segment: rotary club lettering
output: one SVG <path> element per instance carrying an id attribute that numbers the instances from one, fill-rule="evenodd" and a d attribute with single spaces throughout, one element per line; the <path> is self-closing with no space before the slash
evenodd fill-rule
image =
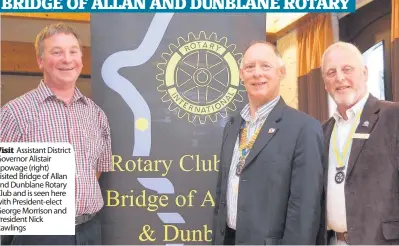
<path id="1" fill-rule="evenodd" d="M 118 155 L 113 155 L 113 171 L 128 172 L 155 172 L 160 173 L 163 177 L 167 175 L 174 164 L 174 160 L 163 160 L 159 159 L 155 160 L 138 158 L 137 160 L 131 160 L 131 159 L 124 161 L 122 157 Z M 186 172 L 218 172 L 219 170 L 218 166 L 219 162 L 217 155 L 213 155 L 211 159 L 203 159 L 199 154 L 193 155 L 188 154 L 183 156 L 177 161 L 176 165 L 181 171 Z"/>
<path id="2" fill-rule="evenodd" d="M 177 241 L 188 242 L 210 242 L 212 238 L 212 230 L 208 229 L 208 225 L 203 225 L 201 229 L 179 229 L 177 226 L 173 225 L 164 225 L 164 241 L 167 242 L 173 242 Z"/>
<path id="3" fill-rule="evenodd" d="M 155 212 L 162 208 L 169 206 L 170 196 L 163 194 L 151 194 L 147 190 L 135 191 L 133 189 L 127 194 L 122 194 L 115 190 L 106 190 L 106 198 L 105 206 L 110 207 L 133 207 L 144 208 L 150 212 Z M 181 194 L 177 195 L 174 200 L 176 207 L 194 207 L 194 201 L 195 195 L 199 192 L 196 190 L 190 190 L 187 195 Z M 211 192 L 208 190 L 201 200 L 201 204 L 200 207 L 204 207 L 209 206 L 214 207 L 215 203 L 213 198 Z"/>
<path id="4" fill-rule="evenodd" d="M 211 242 L 212 238 L 212 230 L 208 228 L 208 225 L 204 225 L 199 229 L 181 229 L 174 225 L 163 225 L 164 238 L 163 239 L 164 242 L 178 242 L 176 241 L 185 242 Z M 142 232 L 139 236 L 140 241 L 144 242 L 148 241 L 153 242 L 157 239 L 156 236 L 156 231 L 152 229 L 150 225 L 143 225 Z"/>

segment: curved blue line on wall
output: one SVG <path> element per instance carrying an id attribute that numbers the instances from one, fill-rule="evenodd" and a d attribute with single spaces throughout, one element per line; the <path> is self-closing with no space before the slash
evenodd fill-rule
<path id="1" fill-rule="evenodd" d="M 168 224 L 176 224 L 185 223 L 185 222 L 184 218 L 179 214 L 177 213 L 157 213 L 158 217 L 162 220 L 163 223 Z"/>
<path id="2" fill-rule="evenodd" d="M 172 183 L 166 178 L 138 178 L 138 180 L 145 188 L 156 191 L 159 194 L 174 194 L 174 187 Z"/>
<path id="3" fill-rule="evenodd" d="M 119 74 L 118 70 L 125 67 L 132 67 L 141 65 L 147 62 L 152 57 L 159 45 L 162 39 L 170 21 L 173 16 L 173 13 L 156 13 L 143 40 L 137 49 L 117 52 L 109 56 L 104 62 L 101 71 L 102 76 L 104 81 L 107 86 L 119 94 L 127 104 L 131 110 L 137 123 L 137 120 L 145 121 L 143 122 L 144 127 L 134 127 L 134 139 L 133 156 L 148 156 L 151 148 L 151 114 L 148 105 L 142 95 L 138 92 L 133 83 Z"/>

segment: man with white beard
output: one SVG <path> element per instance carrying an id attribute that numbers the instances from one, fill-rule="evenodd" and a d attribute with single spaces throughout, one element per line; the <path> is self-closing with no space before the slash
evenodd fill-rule
<path id="1" fill-rule="evenodd" d="M 367 86 L 368 72 L 361 53 L 353 44 L 339 42 L 330 46 L 323 54 L 321 68 L 326 90 L 337 104 L 337 108 L 334 114 L 323 126 L 325 138 L 325 154 L 327 165 L 325 176 L 323 209 L 324 213 L 318 238 L 318 244 L 354 244 L 358 245 L 373 244 L 399 244 L 399 177 L 398 173 L 399 165 L 399 103 L 380 101 L 368 92 Z"/>

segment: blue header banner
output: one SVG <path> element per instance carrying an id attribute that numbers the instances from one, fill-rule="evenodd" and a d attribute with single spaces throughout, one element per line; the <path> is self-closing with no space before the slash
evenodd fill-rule
<path id="1" fill-rule="evenodd" d="M 312 13 L 331 12 L 354 12 L 356 8 L 356 0 L 2 0 L 0 12 L 91 12 L 95 13 L 104 12 L 133 12 L 137 13 L 142 12 L 182 12 L 186 13 L 193 12 L 255 12 L 259 13 L 284 12 L 307 12 Z"/>

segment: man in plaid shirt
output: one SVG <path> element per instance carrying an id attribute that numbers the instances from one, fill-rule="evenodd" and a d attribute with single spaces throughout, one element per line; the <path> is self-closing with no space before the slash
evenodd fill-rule
<path id="1" fill-rule="evenodd" d="M 98 181 L 100 174 L 111 170 L 111 159 L 112 161 L 110 130 L 108 120 L 104 112 L 91 100 L 83 95 L 76 86 L 76 82 L 82 70 L 82 45 L 78 36 L 73 28 L 64 24 L 55 24 L 45 27 L 37 36 L 35 45 L 38 64 L 43 73 L 43 79 L 37 88 L 4 105 L 1 109 L 1 115 L 0 142 L 70 142 L 75 149 L 76 169 L 75 181 L 76 185 L 75 199 L 76 221 L 76 235 L 66 236 L 2 236 L 2 244 L 49 244 L 53 245 L 64 244 L 70 245 L 93 244 L 101 244 L 101 226 L 98 214 L 104 204 Z"/>

